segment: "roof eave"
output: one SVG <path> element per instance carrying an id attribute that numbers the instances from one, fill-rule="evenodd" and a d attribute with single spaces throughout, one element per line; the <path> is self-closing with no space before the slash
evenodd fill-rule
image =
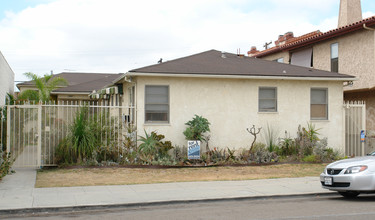
<path id="1" fill-rule="evenodd" d="M 356 77 L 302 77 L 274 76 L 262 76 L 256 75 L 258 76 L 244 75 L 223 75 L 201 74 L 183 74 L 185 73 L 177 74 L 160 73 L 140 72 L 128 72 L 127 74 L 130 76 L 148 76 L 153 77 L 151 76 L 158 77 L 179 77 L 200 78 L 211 78 L 232 79 L 255 79 L 276 80 L 297 80 L 318 81 L 355 81 L 359 79 Z"/>
<path id="2" fill-rule="evenodd" d="M 88 95 L 91 93 L 89 92 L 61 92 L 57 91 L 56 93 L 56 91 L 52 91 L 51 94 L 56 95 L 62 94 L 73 95 Z"/>

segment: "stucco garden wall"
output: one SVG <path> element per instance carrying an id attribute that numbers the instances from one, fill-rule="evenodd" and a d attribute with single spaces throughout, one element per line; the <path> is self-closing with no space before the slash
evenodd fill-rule
<path id="1" fill-rule="evenodd" d="M 147 132 L 156 131 L 162 134 L 175 145 L 186 146 L 186 142 L 183 132 L 186 128 L 185 123 L 193 118 L 194 114 L 201 115 L 209 120 L 211 124 L 211 134 L 210 147 L 228 148 L 248 148 L 254 138 L 245 130 L 253 125 L 257 127 L 263 127 L 262 132 L 266 130 L 267 124 L 273 129 L 278 132 L 280 137 L 284 137 L 285 130 L 294 138 L 299 124 L 306 127 L 310 119 L 310 91 L 311 87 L 322 88 L 328 88 L 329 102 L 329 120 L 317 121 L 311 121 L 319 129 L 320 137 L 328 137 L 329 146 L 338 149 L 343 149 L 343 112 L 342 103 L 343 97 L 342 82 L 295 81 L 277 80 L 224 79 L 194 78 L 150 77 L 136 77 L 137 123 L 138 135 L 144 135 L 144 128 Z M 145 85 L 169 85 L 170 99 L 170 124 L 145 124 L 144 117 L 144 109 Z M 278 99 L 278 113 L 258 113 L 258 90 L 259 86 L 277 87 Z M 262 136 L 257 141 L 262 142 Z"/>

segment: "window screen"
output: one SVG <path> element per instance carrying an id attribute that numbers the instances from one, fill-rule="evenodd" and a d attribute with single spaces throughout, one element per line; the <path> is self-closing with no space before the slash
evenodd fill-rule
<path id="1" fill-rule="evenodd" d="M 259 112 L 277 112 L 277 89 L 273 87 L 263 87 L 259 88 Z"/>
<path id="2" fill-rule="evenodd" d="M 324 120 L 328 119 L 328 90 L 326 89 L 311 89 L 311 107 L 310 111 L 311 119 L 314 120 Z"/>
<path id="3" fill-rule="evenodd" d="M 145 89 L 145 121 L 148 122 L 169 122 L 169 87 L 167 86 L 146 86 Z"/>

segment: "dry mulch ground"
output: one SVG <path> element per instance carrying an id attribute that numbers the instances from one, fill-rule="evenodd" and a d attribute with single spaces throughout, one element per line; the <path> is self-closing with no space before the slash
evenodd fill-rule
<path id="1" fill-rule="evenodd" d="M 256 179 L 314 176 L 318 176 L 323 170 L 326 164 L 276 164 L 278 165 L 256 166 L 233 166 L 186 168 L 170 168 L 166 169 L 138 168 L 111 167 L 107 168 L 84 168 L 62 169 L 50 169 L 38 171 L 35 187 L 59 187 L 82 186 L 107 185 L 147 184 L 154 183 L 180 182 L 203 181 L 247 180 Z"/>

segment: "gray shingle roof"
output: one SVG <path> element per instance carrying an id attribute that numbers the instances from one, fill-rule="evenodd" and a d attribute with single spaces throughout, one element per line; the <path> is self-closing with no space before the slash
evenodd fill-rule
<path id="1" fill-rule="evenodd" d="M 68 82 L 68 86 L 54 90 L 53 93 L 65 92 L 80 93 L 90 93 L 94 90 L 98 90 L 108 85 L 112 84 L 112 82 L 119 78 L 123 74 L 118 74 L 96 73 L 68 73 L 65 72 L 54 75 L 54 77 L 60 77 L 66 79 Z M 33 81 L 28 81 L 23 83 L 17 84 L 17 86 L 33 85 Z"/>
<path id="2" fill-rule="evenodd" d="M 332 72 L 297 66 L 270 61 L 228 53 L 221 54 L 222 52 L 215 50 L 210 50 L 208 51 L 185 57 L 158 64 L 132 70 L 128 73 L 140 73 L 181 74 L 188 74 L 219 75 L 246 76 L 294 77 L 344 78 L 355 78 L 354 76 Z M 224 54 L 225 58 L 222 57 Z"/>

